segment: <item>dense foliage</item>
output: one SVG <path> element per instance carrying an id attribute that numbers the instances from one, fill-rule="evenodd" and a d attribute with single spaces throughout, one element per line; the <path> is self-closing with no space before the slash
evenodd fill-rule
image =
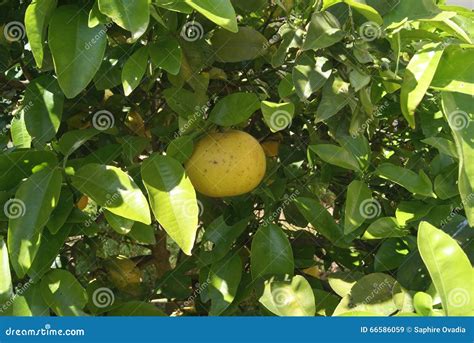
<path id="1" fill-rule="evenodd" d="M 309 316 L 320 315 L 474 315 L 472 279 L 474 208 L 474 134 L 473 115 L 474 74 L 473 15 L 469 9 L 447 5 L 441 0 L 40 0 L 0 0 L 0 206 L 0 312 L 7 315 L 251 315 Z M 197 141 L 210 132 L 241 129 L 259 140 L 268 155 L 264 181 L 250 193 L 230 198 L 209 198 L 195 191 L 184 167 Z"/>

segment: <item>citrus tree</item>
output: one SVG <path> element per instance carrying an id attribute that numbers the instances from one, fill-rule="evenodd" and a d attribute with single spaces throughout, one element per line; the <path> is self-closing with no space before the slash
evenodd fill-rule
<path id="1" fill-rule="evenodd" d="M 7 315 L 184 315 L 191 316 L 264 315 L 297 316 L 376 315 L 472 315 L 474 298 L 472 286 L 474 203 L 473 14 L 469 9 L 447 5 L 441 0 L 94 0 L 0 1 L 0 147 L 0 313 Z"/>

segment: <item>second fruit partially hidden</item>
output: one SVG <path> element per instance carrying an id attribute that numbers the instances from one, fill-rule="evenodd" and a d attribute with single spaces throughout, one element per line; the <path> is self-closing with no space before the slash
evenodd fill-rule
<path id="1" fill-rule="evenodd" d="M 224 197 L 241 195 L 250 192 L 258 186 L 264 177 L 266 169 L 266 163 L 265 154 L 259 142 L 252 136 L 242 131 L 232 130 L 222 133 L 216 133 L 208 134 L 198 142 L 191 157 L 186 164 L 186 172 L 197 191 L 205 195 L 212 197 Z"/>

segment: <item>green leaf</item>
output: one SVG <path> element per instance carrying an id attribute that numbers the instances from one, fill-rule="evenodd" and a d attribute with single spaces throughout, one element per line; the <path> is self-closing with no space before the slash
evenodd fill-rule
<path id="1" fill-rule="evenodd" d="M 124 92 L 126 96 L 130 95 L 133 91 L 140 83 L 145 73 L 148 62 L 148 47 L 141 47 L 128 58 L 123 67 L 121 76 Z"/>
<path id="2" fill-rule="evenodd" d="M 358 163 L 361 169 L 366 170 L 370 166 L 372 153 L 371 150 L 371 146 L 368 140 L 365 136 L 360 134 L 356 137 L 348 136 L 343 136 L 338 138 L 337 140 L 341 147 L 351 153 Z"/>
<path id="3" fill-rule="evenodd" d="M 44 75 L 30 82 L 26 88 L 24 102 L 26 105 L 24 111 L 25 125 L 31 137 L 36 141 L 43 144 L 51 140 L 57 133 L 61 120 L 63 109 L 64 97 L 56 80 L 50 76 Z"/>
<path id="4" fill-rule="evenodd" d="M 241 280 L 242 272 L 242 264 L 240 256 L 235 252 L 231 252 L 229 257 L 221 260 L 211 265 L 208 278 L 208 282 L 209 286 L 208 295 L 211 300 L 211 306 L 209 311 L 209 315 L 214 316 L 218 316 L 226 309 L 227 309 L 234 300 Z"/>
<path id="5" fill-rule="evenodd" d="M 58 204 L 51 214 L 46 226 L 50 232 L 54 235 L 62 228 L 66 221 L 73 208 L 73 195 L 69 189 L 70 188 L 63 187 L 61 191 L 59 199 Z"/>
<path id="6" fill-rule="evenodd" d="M 297 59 L 292 72 L 292 79 L 296 92 L 301 99 L 307 99 L 324 85 L 332 73 L 332 64 L 327 58 L 322 56 L 314 57 L 313 53 L 307 52 L 300 55 Z"/>
<path id="7" fill-rule="evenodd" d="M 104 213 L 105 218 L 112 229 L 118 233 L 122 235 L 124 235 L 128 234 L 131 230 L 134 224 L 134 221 L 117 215 L 111 212 L 106 210 Z"/>
<path id="8" fill-rule="evenodd" d="M 343 297 L 343 298 L 335 310 L 334 315 L 340 315 L 346 312 L 359 311 L 375 313 L 387 316 L 399 310 L 394 301 L 394 287 L 396 284 L 396 280 L 389 275 L 378 273 L 374 273 L 365 276 L 358 280 L 351 289 L 349 294 Z"/>
<path id="9" fill-rule="evenodd" d="M 263 305 L 271 312 L 279 316 L 314 316 L 316 311 L 314 294 L 308 281 L 302 276 L 298 275 L 293 277 L 290 281 L 278 281 L 273 279 L 266 282 L 264 292 L 259 301 Z"/>
<path id="10" fill-rule="evenodd" d="M 345 149 L 335 145 L 329 144 L 320 144 L 316 145 L 310 145 L 309 149 L 315 153 L 325 162 L 338 166 L 342 168 L 348 169 L 356 171 L 360 171 L 360 167 L 359 164 L 353 155 Z"/>
<path id="11" fill-rule="evenodd" d="M 351 102 L 352 96 L 349 83 L 344 82 L 341 78 L 337 77 L 333 77 L 324 85 L 322 93 L 322 99 L 318 106 L 315 118 L 316 123 L 324 121 L 330 118 L 335 115 L 347 105 Z"/>
<path id="12" fill-rule="evenodd" d="M 383 316 L 382 314 L 374 312 L 364 311 L 350 311 L 346 312 L 335 315 L 333 316 L 339 316 L 346 317 L 344 316 L 351 317 L 359 317 L 357 316 L 366 317 L 372 317 L 377 316 L 375 317 Z"/>
<path id="13" fill-rule="evenodd" d="M 56 155 L 51 152 L 47 151 L 23 150 L 21 151 L 17 151 L 6 154 L 0 154 L 0 190 L 9 190 L 15 187 L 21 180 L 30 176 L 34 172 L 46 167 L 53 167 L 58 163 Z"/>
<path id="14" fill-rule="evenodd" d="M 388 163 L 381 163 L 378 167 L 374 173 L 384 179 L 386 179 L 398 184 L 413 193 L 428 197 L 436 197 L 433 191 L 433 187 L 431 181 L 427 175 L 421 169 L 418 174 L 408 169 L 401 167 Z"/>
<path id="15" fill-rule="evenodd" d="M 422 202 L 416 201 L 401 201 L 398 205 L 395 215 L 399 224 L 405 226 L 409 222 L 415 221 L 420 219 L 427 215 L 434 205 L 429 205 Z"/>
<path id="16" fill-rule="evenodd" d="M 167 155 L 177 160 L 182 163 L 188 160 L 191 156 L 193 152 L 194 148 L 193 140 L 191 136 L 182 136 L 173 140 L 168 146 L 166 151 Z"/>
<path id="17" fill-rule="evenodd" d="M 443 54 L 444 48 L 442 44 L 438 43 L 431 43 L 426 45 L 413 56 L 408 65 L 405 71 L 400 97 L 401 108 L 403 114 L 412 128 L 415 128 L 415 111 L 425 95 L 431 83 Z"/>
<path id="18" fill-rule="evenodd" d="M 457 153 L 459 161 L 458 186 L 466 215 L 471 226 L 474 226 L 474 166 L 472 162 L 474 158 L 474 149 L 473 145 L 474 133 L 474 108 L 471 96 L 459 93 L 451 93 L 443 92 L 442 97 L 442 105 L 444 114 L 447 120 L 452 132 L 456 146 Z"/>
<path id="19" fill-rule="evenodd" d="M 51 271 L 42 278 L 41 285 L 41 292 L 45 301 L 57 316 L 84 316 L 85 314 L 82 310 L 87 303 L 87 292 L 76 279 L 72 274 L 65 270 L 57 269 Z"/>
<path id="20" fill-rule="evenodd" d="M 199 116 L 202 109 L 203 102 L 201 98 L 196 95 L 196 93 L 190 91 L 183 88 L 178 88 L 172 87 L 164 90 L 163 95 L 165 99 L 168 106 L 175 112 L 179 115 L 184 118 L 191 118 L 190 120 Z"/>
<path id="21" fill-rule="evenodd" d="M 468 33 L 465 32 L 461 26 L 457 24 L 454 20 L 448 19 L 444 19 L 440 21 L 431 21 L 430 24 L 432 26 L 453 36 L 467 44 L 472 44 L 472 41 L 468 34 Z"/>
<path id="22" fill-rule="evenodd" d="M 365 17 L 368 20 L 377 24 L 378 25 L 382 25 L 384 21 L 376 9 L 362 2 L 360 2 L 356 0 L 344 0 L 344 2 L 350 6 L 355 10 Z"/>
<path id="23" fill-rule="evenodd" d="M 316 312 L 316 316 L 332 316 L 333 313 L 339 302 L 340 298 L 332 293 L 324 291 L 325 290 L 317 289 L 313 288 L 314 297 L 315 297 Z"/>
<path id="24" fill-rule="evenodd" d="M 94 0 L 94 3 L 89 13 L 88 24 L 88 26 L 92 28 L 101 23 L 106 24 L 110 22 L 109 18 L 107 16 L 100 12 L 99 8 L 98 3 L 99 0 Z"/>
<path id="25" fill-rule="evenodd" d="M 411 20 L 411 21 L 420 19 L 429 20 L 440 20 L 452 17 L 457 14 L 454 12 L 442 12 L 436 5 L 435 0 L 420 0 L 415 2 L 411 0 L 398 0 L 395 8 L 390 11 L 384 18 L 384 24 L 390 27 L 392 25 L 397 26 L 401 23 Z"/>
<path id="26" fill-rule="evenodd" d="M 286 275 L 292 276 L 294 271 L 294 262 L 292 249 L 288 238 L 279 226 L 272 224 L 259 227 L 252 240 L 251 251 L 251 273 L 254 280 L 268 276 L 279 276 L 283 277 Z"/>
<path id="27" fill-rule="evenodd" d="M 445 200 L 453 197 L 459 195 L 459 191 L 457 185 L 457 174 L 454 170 L 455 166 L 453 165 L 445 172 L 438 174 L 435 179 L 434 184 L 434 189 L 436 194 L 441 200 Z"/>
<path id="28" fill-rule="evenodd" d="M 331 215 L 317 200 L 309 198 L 300 197 L 296 199 L 296 206 L 308 222 L 310 222 L 313 227 L 333 244 L 339 247 L 344 247 L 345 243 L 343 239 L 344 234 L 342 228 L 336 223 Z"/>
<path id="29" fill-rule="evenodd" d="M 267 101 L 261 101 L 261 109 L 265 122 L 268 126 L 272 132 L 277 132 L 285 129 L 290 127 L 293 117 L 294 117 L 295 107 L 293 103 L 275 103 Z"/>
<path id="30" fill-rule="evenodd" d="M 406 240 L 397 238 L 391 238 L 384 241 L 380 246 L 375 256 L 374 271 L 378 272 L 389 271 L 397 268 L 405 261 L 407 256 L 409 252 L 409 247 Z"/>
<path id="31" fill-rule="evenodd" d="M 468 47 L 449 46 L 445 51 L 434 76 L 431 85 L 432 88 L 439 90 L 463 93 L 471 96 L 474 92 L 474 76 L 472 72 L 474 65 L 474 48 L 467 46 Z"/>
<path id="32" fill-rule="evenodd" d="M 114 48 L 106 51 L 106 55 L 99 69 L 93 78 L 93 82 L 97 90 L 102 90 L 111 89 L 121 85 L 122 66 L 119 62 L 118 58 L 113 55 L 117 54 L 117 55 L 122 53 L 122 48 Z"/>
<path id="33" fill-rule="evenodd" d="M 150 225 L 146 225 L 142 223 L 138 222 L 135 222 L 135 223 L 132 227 L 128 235 L 129 236 L 139 243 L 143 244 L 156 245 L 155 231 L 154 227 Z"/>
<path id="34" fill-rule="evenodd" d="M 231 248 L 234 242 L 247 227 L 248 223 L 248 218 L 242 220 L 232 225 L 228 225 L 225 221 L 223 216 L 219 216 L 207 226 L 202 239 L 203 242 L 213 242 L 213 249 L 210 251 L 201 251 L 199 255 L 199 264 L 202 266 L 208 265 L 221 259 L 226 255 Z"/>
<path id="35" fill-rule="evenodd" d="M 10 204 L 9 210 L 10 216 L 8 232 L 8 244 L 11 263 L 18 277 L 22 278 L 29 270 L 38 251 L 40 244 L 40 235 L 59 199 L 62 180 L 62 175 L 60 170 L 43 169 L 29 177 L 25 182 L 21 184 Z"/>
<path id="36" fill-rule="evenodd" d="M 415 295 L 413 300 L 416 313 L 422 316 L 432 316 L 434 315 L 433 306 L 433 301 L 432 297 L 428 294 L 423 292 L 417 292 Z"/>
<path id="37" fill-rule="evenodd" d="M 268 0 L 255 0 L 251 1 L 245 0 L 231 0 L 233 5 L 240 9 L 241 10 L 247 12 L 254 12 L 265 9 L 269 5 Z"/>
<path id="38" fill-rule="evenodd" d="M 132 39 L 136 40 L 144 34 L 148 27 L 150 14 L 149 4 L 149 0 L 135 0 L 131 1 L 127 0 L 98 0 L 98 5 L 101 12 L 111 18 L 119 26 L 132 33 Z"/>
<path id="39" fill-rule="evenodd" d="M 383 25 L 383 19 L 375 8 L 363 2 L 367 1 L 362 2 L 355 0 L 324 0 L 324 4 L 322 9 L 325 10 L 330 7 L 336 4 L 341 2 L 345 3 L 365 17 L 368 20 L 373 22 L 378 25 Z M 389 2 L 383 1 L 382 6 L 391 6 Z M 372 2 L 369 0 L 369 4 Z M 387 9 L 390 10 L 391 8 Z"/>
<path id="40" fill-rule="evenodd" d="M 40 284 L 36 284 L 26 283 L 23 287 L 23 289 L 26 288 L 21 295 L 17 294 L 16 295 L 13 305 L 13 316 L 31 317 L 48 316 L 50 315 L 50 311 L 41 294 Z"/>
<path id="41" fill-rule="evenodd" d="M 130 301 L 116 306 L 112 311 L 108 312 L 108 316 L 165 316 L 167 315 L 154 304 L 141 301 Z"/>
<path id="42" fill-rule="evenodd" d="M 458 158 L 456 148 L 456 146 L 452 141 L 445 138 L 439 137 L 430 137 L 423 140 L 421 141 L 424 143 L 432 146 L 439 150 L 439 152 L 455 158 Z"/>
<path id="43" fill-rule="evenodd" d="M 213 0 L 184 0 L 184 2 L 210 20 L 220 26 L 232 32 L 237 32 L 238 30 L 236 15 L 233 7 L 230 0 L 221 0 L 217 2 Z"/>
<path id="44" fill-rule="evenodd" d="M 177 12 L 189 14 L 193 12 L 193 9 L 182 0 L 157 0 L 153 2 L 159 7 L 167 9 L 171 11 L 175 11 Z"/>
<path id="45" fill-rule="evenodd" d="M 453 238 L 430 224 L 426 222 L 421 222 L 418 229 L 418 248 L 421 256 L 428 270 L 434 285 L 440 297 L 446 315 L 453 316 L 473 315 L 474 301 L 474 292 L 472 286 L 473 270 L 470 261 L 462 249 Z"/>
<path id="46" fill-rule="evenodd" d="M 11 134 L 13 145 L 17 148 L 30 148 L 31 146 L 32 139 L 28 132 L 26 128 L 24 114 L 22 110 L 20 115 L 13 118 L 11 122 Z"/>
<path id="47" fill-rule="evenodd" d="M 54 62 L 55 70 L 58 77 L 59 84 L 67 98 L 73 98 L 79 94 L 91 81 L 101 65 L 107 43 L 105 26 L 100 24 L 92 28 L 88 28 L 88 17 L 85 11 L 74 5 L 68 5 L 57 8 L 54 12 L 49 25 L 48 36 L 48 40 Z"/>
<path id="48" fill-rule="evenodd" d="M 146 198 L 130 176 L 120 169 L 115 167 L 92 163 L 84 166 L 78 170 L 72 178 L 72 185 L 77 189 L 88 196 L 98 204 L 113 213 L 128 219 L 141 222 L 145 224 L 150 224 L 151 220 L 149 208 Z"/>
<path id="49" fill-rule="evenodd" d="M 344 233 L 347 234 L 353 232 L 363 224 L 365 220 L 371 218 L 367 214 L 366 207 L 371 203 L 376 205 L 375 200 L 372 199 L 372 193 L 368 186 L 363 182 L 355 180 L 349 184 L 347 192 L 345 209 L 344 214 Z"/>
<path id="50" fill-rule="evenodd" d="M 373 239 L 381 239 L 391 237 L 403 237 L 409 232 L 400 225 L 395 217 L 384 217 L 378 219 L 369 226 L 364 234 L 363 238 L 368 240 Z"/>
<path id="51" fill-rule="evenodd" d="M 239 27 L 238 32 L 234 33 L 220 29 L 215 32 L 211 39 L 211 44 L 217 60 L 224 63 L 229 62 L 233 63 L 252 60 L 264 55 L 269 44 L 266 38 L 261 33 L 250 27 Z"/>
<path id="52" fill-rule="evenodd" d="M 217 102 L 210 113 L 209 120 L 214 123 L 221 126 L 230 126 L 239 124 L 249 119 L 254 112 L 260 108 L 260 101 L 256 94 L 240 92 L 238 93 L 234 93 L 227 96 Z"/>
<path id="53" fill-rule="evenodd" d="M 350 291 L 353 286 L 360 278 L 365 275 L 359 272 L 355 272 L 351 271 L 352 272 L 338 272 L 332 273 L 328 275 L 328 282 L 331 288 L 335 293 L 341 297 L 343 297 L 350 293 Z"/>
<path id="54" fill-rule="evenodd" d="M 307 31 L 307 35 L 303 46 L 303 50 L 307 50 L 311 49 L 315 50 L 329 47 L 340 41 L 346 35 L 341 29 L 339 21 L 332 13 L 324 11 L 326 12 L 315 12 L 312 16 Z"/>
<path id="55" fill-rule="evenodd" d="M 137 136 L 123 136 L 120 140 L 122 147 L 122 152 L 127 162 L 128 162 L 132 165 L 135 161 L 150 144 L 150 139 L 148 138 Z"/>
<path id="56" fill-rule="evenodd" d="M 38 68 L 41 68 L 43 64 L 44 52 L 44 47 L 46 39 L 46 29 L 52 14 L 57 5 L 57 0 L 38 0 L 32 2 L 28 7 L 25 13 L 25 26 L 29 44 Z"/>
<path id="57" fill-rule="evenodd" d="M 154 65 L 163 69 L 169 73 L 173 75 L 178 75 L 180 71 L 181 67 L 182 53 L 181 48 L 177 40 L 170 35 L 160 37 L 160 39 L 149 46 L 149 53 L 152 61 Z"/>
<path id="58" fill-rule="evenodd" d="M 43 230 L 41 237 L 41 241 L 40 246 L 29 271 L 28 274 L 33 282 L 40 281 L 46 272 L 48 272 L 53 262 L 58 255 L 66 240 L 68 238 L 72 228 L 72 224 L 66 224 L 56 234 L 52 234 L 47 230 Z"/>
<path id="59" fill-rule="evenodd" d="M 69 131 L 62 135 L 59 141 L 59 151 L 65 156 L 69 156 L 86 142 L 95 136 L 100 133 L 100 131 L 92 128 L 87 129 L 75 130 Z"/>
<path id="60" fill-rule="evenodd" d="M 163 156 L 156 153 L 143 162 L 141 169 L 141 173 L 150 201 L 151 207 L 155 217 L 171 238 L 175 241 L 185 254 L 190 255 L 194 245 L 198 224 L 198 213 L 199 211 L 194 188 L 180 163 L 171 157 Z"/>
<path id="61" fill-rule="evenodd" d="M 8 252 L 7 247 L 4 240 L 2 236 L 0 236 L 0 308 L 2 308 L 8 301 L 12 299 L 13 295 L 13 290 L 12 281 L 9 262 Z M 7 310 L 5 314 L 9 315 L 11 311 Z M 3 315 L 3 308 L 1 312 L 0 310 L 0 315 Z"/>

